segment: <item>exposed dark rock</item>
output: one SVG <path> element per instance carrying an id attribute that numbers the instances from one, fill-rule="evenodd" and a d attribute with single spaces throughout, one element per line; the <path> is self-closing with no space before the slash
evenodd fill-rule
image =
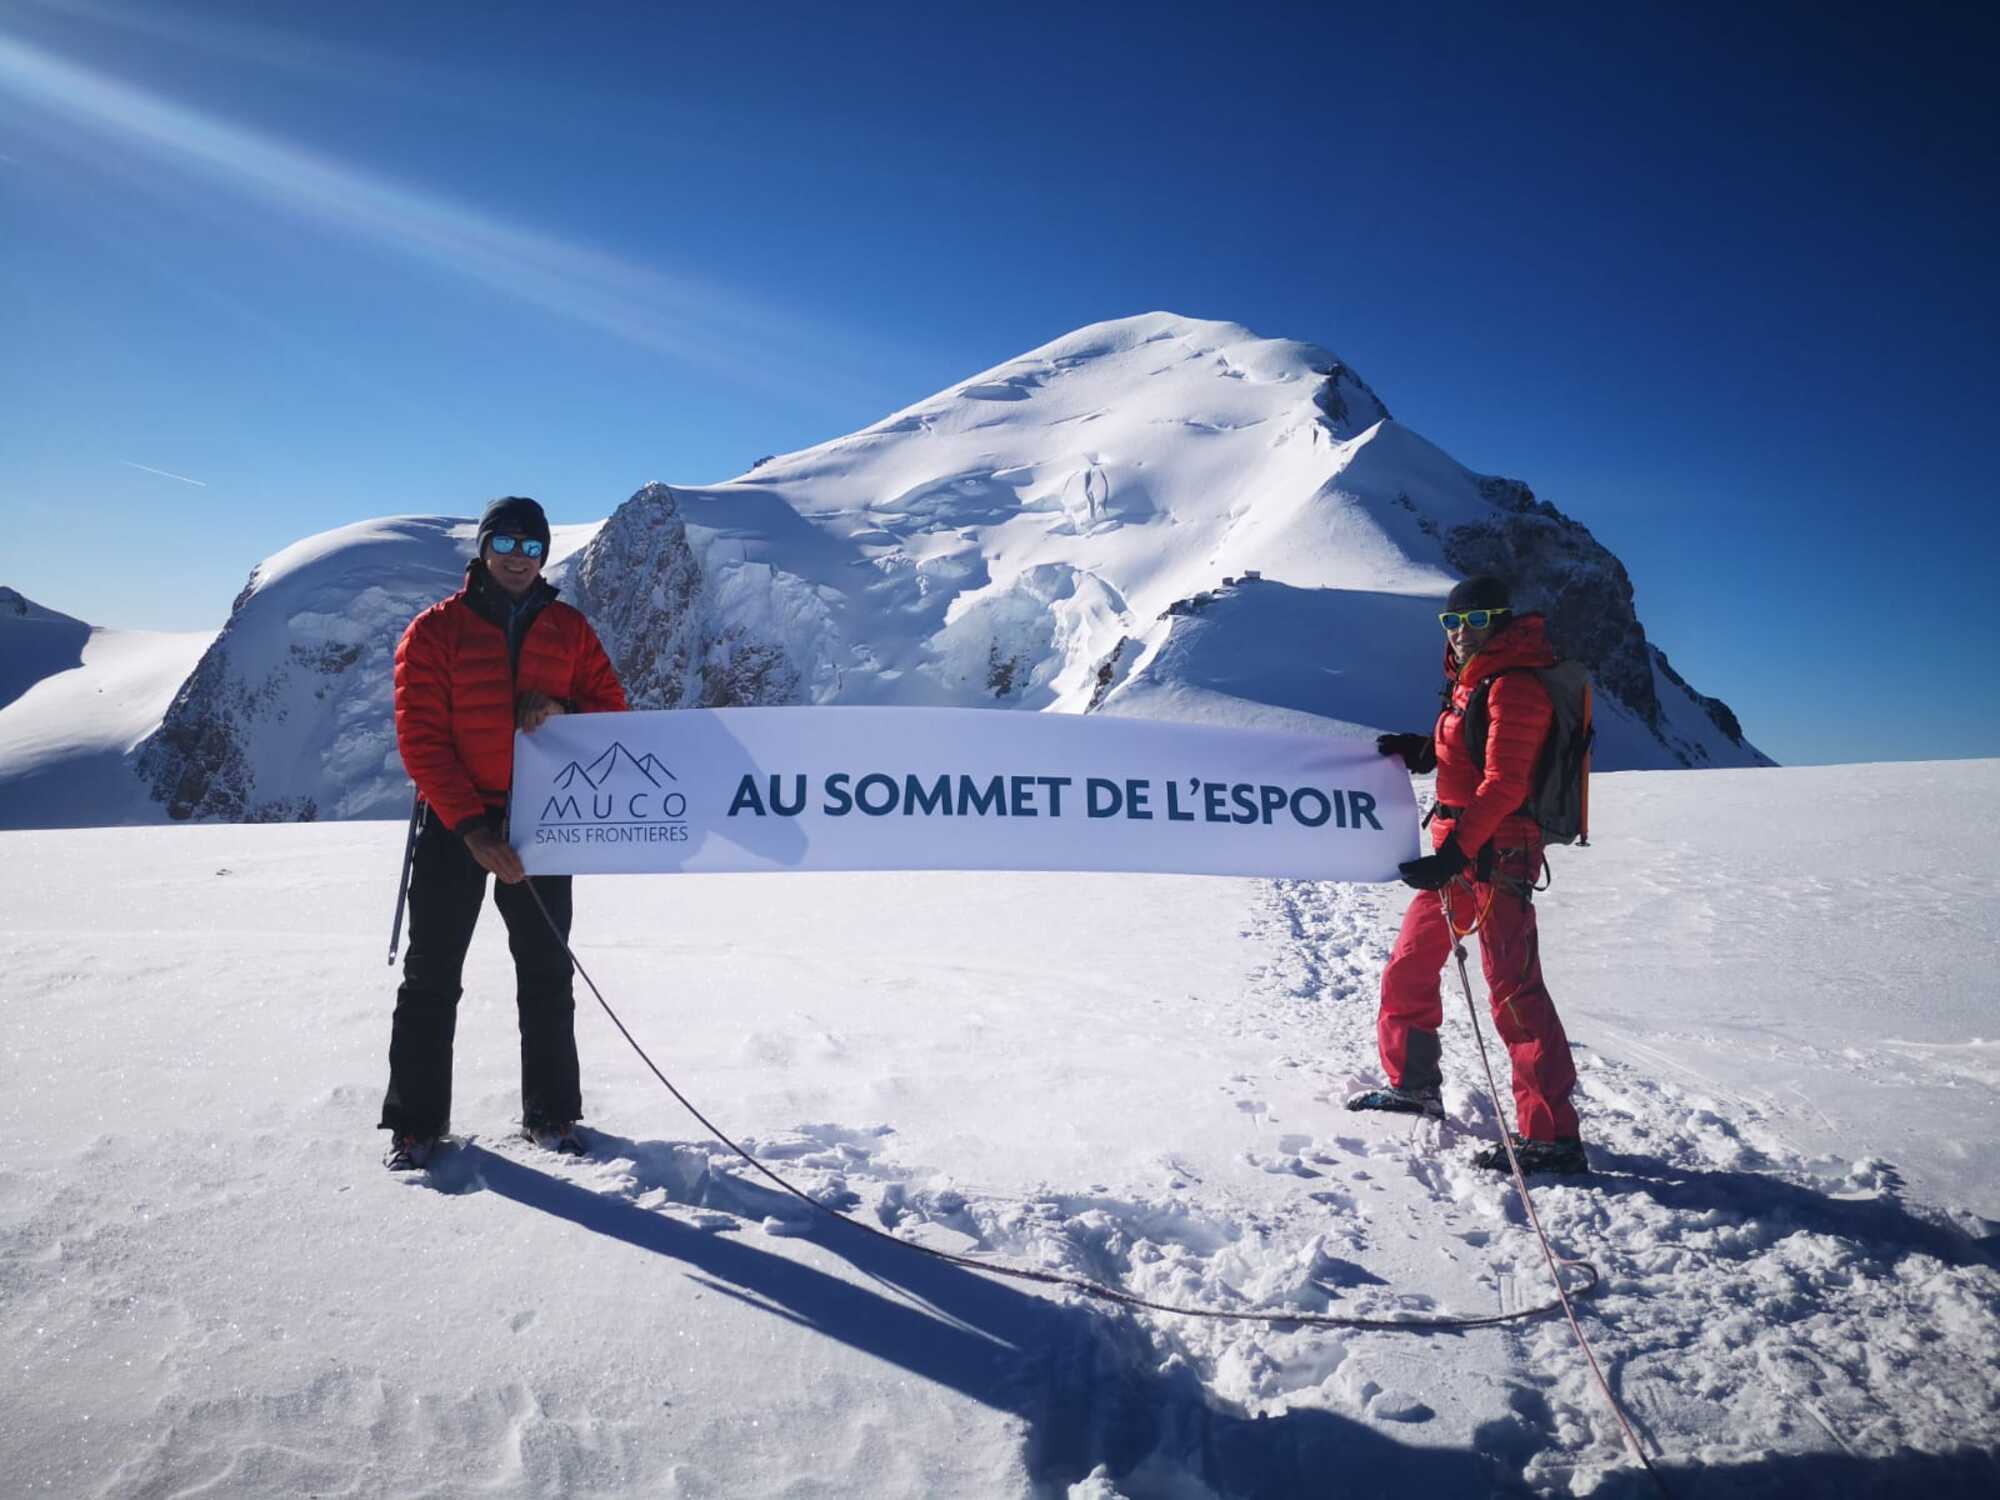
<path id="1" fill-rule="evenodd" d="M 1163 620 L 1170 617 L 1194 615 L 1200 613 L 1215 601 L 1216 595 L 1214 591 L 1201 591 L 1185 599 L 1172 601 L 1158 618 Z"/>
<path id="2" fill-rule="evenodd" d="M 718 629 L 704 594 L 704 578 L 671 487 L 657 483 L 644 486 L 618 508 L 579 556 L 569 577 L 568 596 L 597 629 L 634 709 L 747 706 L 797 702 L 801 675 L 780 646 L 753 638 L 741 625 Z"/>
<path id="3" fill-rule="evenodd" d="M 569 578 L 567 598 L 589 618 L 602 640 L 634 709 L 693 707 L 702 696 L 700 594 L 702 573 L 689 545 L 673 492 L 665 484 L 650 484 L 623 503 L 580 554 Z"/>
<path id="4" fill-rule="evenodd" d="M 362 656 L 364 648 L 359 644 L 321 642 L 312 644 L 295 643 L 289 648 L 292 658 L 311 671 L 330 676 L 337 675 L 353 665 Z"/>
<path id="5" fill-rule="evenodd" d="M 1314 372 L 1326 377 L 1314 397 L 1315 404 L 1326 418 L 1335 436 L 1345 440 L 1379 421 L 1390 420 L 1390 413 L 1373 390 L 1351 368 L 1337 360 L 1323 368 L 1315 366 Z"/>
<path id="6" fill-rule="evenodd" d="M 159 729 L 142 744 L 135 765 L 136 774 L 149 785 L 153 796 L 174 820 L 243 820 L 253 782 L 235 710 L 251 710 L 250 695 L 231 679 L 222 638 L 218 638 L 176 695 Z"/>
<path id="7" fill-rule="evenodd" d="M 1529 486 L 1520 481 L 1500 476 L 1480 476 L 1477 482 L 1480 493 L 1499 510 L 1519 514 L 1538 512 L 1556 519 L 1564 519 L 1552 505 L 1537 500 Z"/>
<path id="8" fill-rule="evenodd" d="M 1600 690 L 1615 696 L 1657 733 L 1661 720 L 1647 639 L 1633 609 L 1631 580 L 1623 566 L 1583 525 L 1567 517 L 1518 481 L 1490 477 L 1480 480 L 1481 491 L 1500 512 L 1493 520 L 1454 526 L 1444 539 L 1447 560 L 1463 574 L 1492 573 L 1510 582 L 1517 610 L 1545 613 L 1551 642 L 1561 655 L 1583 661 L 1591 668 Z"/>
<path id="9" fill-rule="evenodd" d="M 366 608 L 349 620 L 361 638 L 274 641 L 271 613 L 254 604 L 261 581 L 255 570 L 232 606 L 230 618 L 176 694 L 159 727 L 136 748 L 133 768 L 154 798 L 175 821 L 313 821 L 321 814 L 313 782 L 319 762 L 299 760 L 260 796 L 252 755 L 298 713 L 304 722 L 294 728 L 310 742 L 323 714 L 346 713 L 349 725 L 358 723 L 353 704 L 380 702 L 380 723 L 388 724 L 390 664 L 406 616 L 398 609 Z M 288 635 L 292 623 L 279 622 Z"/>
<path id="10" fill-rule="evenodd" d="M 303 796 L 295 796 L 264 801 L 251 808 L 240 820 L 247 823 L 310 822 L 318 820 L 318 808 L 314 798 Z"/>
<path id="11" fill-rule="evenodd" d="M 1016 677 L 1026 664 L 1026 656 L 1018 654 L 1002 657 L 997 642 L 989 646 L 986 686 L 992 691 L 996 699 L 1004 699 L 1013 689 Z"/>
<path id="12" fill-rule="evenodd" d="M 1084 712 L 1095 711 L 1101 706 L 1117 682 L 1117 667 L 1131 642 L 1130 636 L 1121 636 L 1111 653 L 1099 664 L 1091 697 Z"/>
<path id="13" fill-rule="evenodd" d="M 1743 743 L 1741 725 L 1736 715 L 1723 700 L 1705 695 L 1694 689 L 1671 665 L 1664 652 L 1655 645 L 1652 649 L 1655 661 L 1663 675 L 1680 687 L 1695 701 L 1728 739 L 1739 745 Z"/>
<path id="14" fill-rule="evenodd" d="M 706 643 L 703 656 L 701 695 L 696 706 L 710 708 L 788 704 L 799 701 L 800 674 L 783 650 L 774 645 L 752 639 L 739 627 L 731 627 Z"/>
<path id="15" fill-rule="evenodd" d="M 138 747 L 133 769 L 173 820 L 245 821 L 251 816 L 254 779 L 246 752 L 257 723 L 267 719 L 281 722 L 285 714 L 278 704 L 290 675 L 282 666 L 254 685 L 235 676 L 230 652 L 243 608 L 259 587 L 259 570 L 254 568 L 231 606 L 230 619 L 175 696 L 159 728 Z M 292 656 L 319 671 L 328 670 L 311 650 L 293 646 Z M 337 657 L 347 648 L 323 646 Z M 284 814 L 261 821 L 285 820 Z M 353 662 L 350 656 L 335 672 Z"/>

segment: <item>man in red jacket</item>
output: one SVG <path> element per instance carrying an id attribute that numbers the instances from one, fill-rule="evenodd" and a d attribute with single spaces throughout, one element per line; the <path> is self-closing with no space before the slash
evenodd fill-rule
<path id="1" fill-rule="evenodd" d="M 541 578 L 551 536 L 540 504 L 525 497 L 504 497 L 486 508 L 464 589 L 416 616 L 401 638 L 395 655 L 394 706 L 399 750 L 425 806 L 408 888 L 409 942 L 392 1025 L 390 1078 L 379 1125 L 393 1133 L 387 1163 L 394 1171 L 423 1168 L 449 1125 L 453 1043 L 463 963 L 491 874 L 517 972 L 524 1135 L 550 1149 L 581 1155 L 581 1107 L 570 962 L 565 949 L 573 909 L 570 878 L 539 876 L 534 887 L 563 935 L 559 942 L 533 900 L 520 860 L 504 837 L 514 730 L 533 732 L 552 714 L 625 710 L 626 698 L 593 628 Z"/>
<path id="2" fill-rule="evenodd" d="M 1479 575 L 1455 586 L 1440 617 L 1447 633 L 1448 701 L 1431 735 L 1382 735 L 1377 749 L 1400 756 L 1413 772 L 1437 771 L 1432 855 L 1401 865 L 1404 882 L 1417 889 L 1382 979 L 1378 1047 L 1389 1088 L 1361 1091 L 1347 1106 L 1442 1116 L 1439 1028 L 1442 1022 L 1440 973 L 1453 948 L 1452 931 L 1476 927 L 1494 1023 L 1510 1055 L 1518 1127 L 1517 1148 L 1524 1169 L 1563 1172 L 1588 1170 L 1571 1101 L 1576 1077 L 1565 1033 L 1542 978 L 1532 892 L 1542 869 L 1542 830 L 1522 810 L 1555 715 L 1546 689 L 1532 670 L 1555 663 L 1540 614 L 1513 615 L 1507 586 L 1497 578 Z M 1484 746 L 1469 742 L 1467 706 L 1482 683 L 1486 684 Z M 1508 1171 L 1505 1149 L 1495 1146 L 1474 1158 L 1481 1167 Z"/>

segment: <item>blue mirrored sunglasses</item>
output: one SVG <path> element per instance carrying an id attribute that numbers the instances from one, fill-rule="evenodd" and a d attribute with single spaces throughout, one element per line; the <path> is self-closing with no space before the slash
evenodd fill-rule
<path id="1" fill-rule="evenodd" d="M 511 555 L 518 549 L 521 555 L 530 559 L 542 559 L 546 549 L 545 543 L 538 539 L 517 537 L 503 534 L 495 534 L 488 539 L 492 549 L 498 555 Z"/>
<path id="2" fill-rule="evenodd" d="M 1511 611 L 1502 609 L 1477 609 L 1461 612 L 1441 612 L 1438 617 L 1444 630 L 1450 632 L 1465 627 L 1477 630 L 1486 628 Z"/>

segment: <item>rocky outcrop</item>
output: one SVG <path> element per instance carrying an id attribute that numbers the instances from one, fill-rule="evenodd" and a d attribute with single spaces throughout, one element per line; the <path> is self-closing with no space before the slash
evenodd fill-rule
<path id="1" fill-rule="evenodd" d="M 141 745 L 134 768 L 172 820 L 274 821 L 253 804 L 254 780 L 246 747 L 253 730 L 282 695 L 285 682 L 268 678 L 253 686 L 231 673 L 229 642 L 252 586 L 248 584 L 233 608 L 230 622 L 177 693 L 159 729 Z"/>
<path id="2" fill-rule="evenodd" d="M 228 621 L 177 692 L 157 728 L 137 746 L 132 767 L 151 797 L 172 820 L 268 822 L 382 816 L 408 801 L 407 781 L 393 742 L 392 693 L 395 644 L 415 614 L 460 586 L 466 539 L 437 518 L 411 517 L 359 524 L 315 538 L 261 563 L 233 604 Z"/>
<path id="3" fill-rule="evenodd" d="M 356 527 L 345 545 L 316 547 L 260 566 L 240 593 L 227 624 L 176 695 L 159 728 L 139 746 L 133 766 L 154 800 L 176 821 L 288 821 L 382 815 L 407 801 L 407 780 L 395 742 L 392 705 L 395 644 L 414 615 L 459 586 L 469 538 L 442 517 Z M 592 619 L 635 708 L 664 708 L 797 702 L 800 675 L 785 651 L 719 611 L 671 489 L 650 484 L 625 501 L 585 547 L 552 572 L 566 599 Z"/>
<path id="4" fill-rule="evenodd" d="M 1648 641 L 1634 610 L 1632 585 L 1625 567 L 1581 524 L 1535 496 L 1528 486 L 1512 478 L 1482 477 L 1479 492 L 1494 507 L 1494 517 L 1453 527 L 1443 538 L 1446 560 L 1464 575 L 1492 573 L 1511 582 L 1517 608 L 1546 614 L 1550 639 L 1560 653 L 1590 666 L 1599 690 L 1618 699 L 1666 742 L 1653 664 L 1665 662 Z M 1725 703 L 1695 693 L 1668 668 L 1665 673 L 1695 699 L 1732 743 L 1743 745 L 1741 726 Z"/>
<path id="5" fill-rule="evenodd" d="M 1131 637 L 1121 635 L 1112 650 L 1097 666 L 1092 675 L 1092 691 L 1084 712 L 1093 712 L 1099 709 L 1129 671 L 1130 663 L 1127 654 L 1133 643 Z M 1126 669 L 1121 673 L 1121 665 Z"/>
<path id="6" fill-rule="evenodd" d="M 701 569 L 689 545 L 672 490 L 664 484 L 648 484 L 620 505 L 571 566 L 564 595 L 589 618 L 602 640 L 634 709 L 691 707 L 702 695 Z"/>
<path id="7" fill-rule="evenodd" d="M 743 625 L 720 621 L 672 488 L 653 482 L 623 502 L 570 566 L 566 595 L 597 629 L 634 709 L 747 706 L 798 702 L 801 675 L 781 646 L 757 638 Z"/>
<path id="8" fill-rule="evenodd" d="M 703 650 L 700 699 L 694 706 L 710 708 L 790 704 L 800 702 L 801 678 L 799 670 L 781 646 L 753 638 L 745 627 L 730 626 L 706 641 Z"/>
<path id="9" fill-rule="evenodd" d="M 1389 420 L 1391 415 L 1387 407 L 1361 377 L 1342 361 L 1334 360 L 1329 363 L 1314 366 L 1314 373 L 1324 376 L 1323 383 L 1314 398 L 1315 404 L 1326 419 L 1335 437 L 1345 440 L 1378 421 Z"/>
<path id="10" fill-rule="evenodd" d="M 1698 692 L 1672 667 L 1664 651 L 1655 646 L 1651 648 L 1654 661 L 1659 671 L 1697 703 L 1721 732 L 1730 740 L 1740 745 L 1743 741 L 1741 725 L 1735 714 L 1724 701 Z"/>

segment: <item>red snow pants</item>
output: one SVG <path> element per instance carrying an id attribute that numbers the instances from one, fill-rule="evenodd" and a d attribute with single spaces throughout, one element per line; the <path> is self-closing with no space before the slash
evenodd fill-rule
<path id="1" fill-rule="evenodd" d="M 1498 850 L 1494 883 L 1471 886 L 1456 879 L 1442 892 L 1419 892 L 1409 907 L 1382 981 L 1377 1041 L 1385 1074 L 1394 1086 L 1409 1088 L 1433 1087 L 1441 1083 L 1439 1028 L 1442 1024 L 1441 973 L 1453 950 L 1443 902 L 1449 897 L 1455 923 L 1462 932 L 1487 908 L 1478 939 L 1494 1024 L 1510 1055 L 1518 1134 L 1529 1141 L 1578 1137 L 1579 1120 L 1569 1100 L 1577 1079 L 1567 1039 L 1541 974 L 1535 911 L 1531 900 L 1512 884 L 1533 885 L 1541 869 L 1540 849 Z"/>

